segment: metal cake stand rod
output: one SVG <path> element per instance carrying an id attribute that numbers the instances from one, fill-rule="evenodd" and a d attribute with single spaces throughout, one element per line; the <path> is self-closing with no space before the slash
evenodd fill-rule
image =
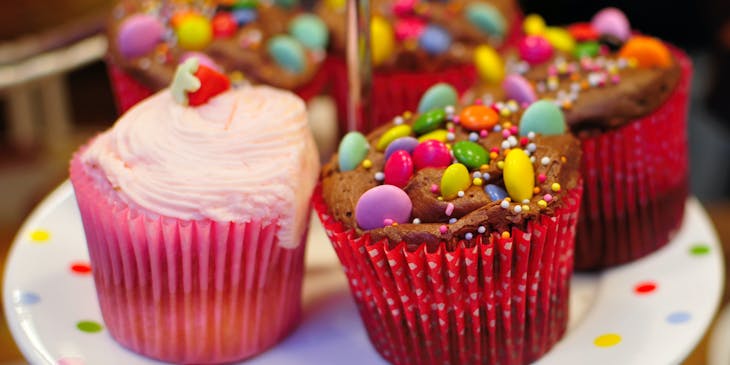
<path id="1" fill-rule="evenodd" d="M 370 111 L 372 78 L 370 50 L 370 0 L 347 0 L 347 30 L 346 53 L 348 84 L 347 123 L 348 131 L 369 131 L 373 125 Z"/>

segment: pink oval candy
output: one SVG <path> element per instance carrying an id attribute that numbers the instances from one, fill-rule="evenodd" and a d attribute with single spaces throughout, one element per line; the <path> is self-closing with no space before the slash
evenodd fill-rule
<path id="1" fill-rule="evenodd" d="M 514 100 L 520 104 L 530 104 L 537 100 L 537 96 L 533 87 L 524 77 L 518 74 L 509 74 L 503 81 L 502 86 L 507 97 Z"/>
<path id="2" fill-rule="evenodd" d="M 521 58 L 532 65 L 539 64 L 549 60 L 552 56 L 554 51 L 552 45 L 544 37 L 537 35 L 530 35 L 523 38 L 520 42 L 518 47 Z"/>
<path id="3" fill-rule="evenodd" d="M 409 39 L 418 39 L 425 30 L 426 28 L 426 23 L 419 18 L 411 17 L 402 18 L 396 22 L 394 30 L 397 40 L 401 41 Z"/>
<path id="4" fill-rule="evenodd" d="M 409 196 L 401 189 L 392 185 L 380 185 L 367 190 L 359 199 L 355 208 L 355 216 L 358 226 L 363 229 L 367 230 L 384 227 L 393 223 L 404 223 L 409 221 L 412 208 L 412 203 Z"/>
<path id="5" fill-rule="evenodd" d="M 396 0 L 393 4 L 392 8 L 395 15 L 401 17 L 406 16 L 414 12 L 414 8 L 416 4 L 416 0 Z"/>
<path id="6" fill-rule="evenodd" d="M 591 23 L 592 26 L 599 35 L 610 35 L 616 37 L 622 41 L 627 41 L 631 35 L 631 28 L 628 19 L 622 11 L 613 7 L 609 7 L 600 11 L 592 18 Z"/>
<path id="7" fill-rule="evenodd" d="M 448 167 L 451 163 L 452 159 L 448 149 L 444 143 L 436 140 L 426 140 L 414 148 L 412 156 L 414 164 L 417 170 L 427 167 Z"/>
<path id="8" fill-rule="evenodd" d="M 408 152 L 402 150 L 398 150 L 391 155 L 386 162 L 384 168 L 385 179 L 384 180 L 385 184 L 393 185 L 402 188 L 408 183 L 413 174 L 413 163 L 411 157 Z"/>

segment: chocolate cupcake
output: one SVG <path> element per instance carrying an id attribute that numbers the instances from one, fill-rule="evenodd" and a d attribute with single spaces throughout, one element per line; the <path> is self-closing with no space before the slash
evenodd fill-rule
<path id="1" fill-rule="evenodd" d="M 687 137 L 686 133 L 687 107 L 691 75 L 691 62 L 683 52 L 655 38 L 633 33 L 625 16 L 617 9 L 609 8 L 598 13 L 590 23 L 575 24 L 564 28 L 546 27 L 539 16 L 529 15 L 524 23 L 528 34 L 506 60 L 506 77 L 496 82 L 484 82 L 465 94 L 465 100 L 513 100 L 526 106 L 538 99 L 550 99 L 563 110 L 570 129 L 582 142 L 583 155 L 582 170 L 586 186 L 576 244 L 576 268 L 589 270 L 610 267 L 640 258 L 664 246 L 681 224 L 688 191 Z"/>
<path id="2" fill-rule="evenodd" d="M 343 138 L 338 153 L 322 170 L 320 185 L 315 192 L 314 204 L 344 268 L 370 340 L 383 357 L 394 364 L 525 364 L 538 358 L 558 340 L 566 329 L 574 236 L 582 190 L 579 172 L 581 150 L 577 139 L 567 133 L 562 113 L 551 102 L 538 102 L 525 111 L 513 102 L 509 113 L 498 113 L 493 107 L 481 104 L 454 106 L 455 90 L 438 84 L 420 104 L 429 111 L 418 114 L 405 113 L 366 136 L 354 131 Z"/>

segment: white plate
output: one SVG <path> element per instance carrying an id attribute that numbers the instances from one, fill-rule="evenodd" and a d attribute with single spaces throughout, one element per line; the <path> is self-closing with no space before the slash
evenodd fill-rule
<path id="1" fill-rule="evenodd" d="M 601 364 L 677 364 L 688 355 L 705 332 L 718 306 L 723 278 L 723 265 L 717 237 L 704 211 L 695 199 L 688 200 L 683 228 L 668 246 L 642 260 L 598 274 L 582 274 L 574 276 L 569 329 L 563 340 L 538 363 L 542 365 Z M 27 220 L 16 238 L 7 264 L 3 296 L 5 311 L 14 337 L 27 359 L 34 364 L 76 365 L 81 364 L 160 364 L 125 350 L 114 342 L 103 328 L 97 332 L 83 332 L 78 325 L 85 320 L 87 330 L 102 322 L 91 276 L 83 270 L 88 259 L 80 217 L 68 181 L 50 195 Z M 278 346 L 245 364 L 385 364 L 370 345 L 348 291 L 345 279 L 319 223 L 314 219 L 308 252 L 304 294 L 305 317 L 298 330 Z"/>

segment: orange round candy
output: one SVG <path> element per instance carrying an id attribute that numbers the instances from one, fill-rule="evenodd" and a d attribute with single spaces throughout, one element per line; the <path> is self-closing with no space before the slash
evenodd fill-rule
<path id="1" fill-rule="evenodd" d="M 473 105 L 466 108 L 460 113 L 459 118 L 460 124 L 466 129 L 474 131 L 486 130 L 490 129 L 497 124 L 499 117 L 497 113 L 492 108 L 482 105 Z"/>
<path id="2" fill-rule="evenodd" d="M 647 68 L 657 67 L 662 68 L 666 68 L 672 66 L 672 58 L 670 53 L 666 46 L 659 40 L 655 38 L 643 36 L 634 36 L 628 40 L 620 50 L 619 56 L 623 58 L 636 60 L 638 67 Z"/>

